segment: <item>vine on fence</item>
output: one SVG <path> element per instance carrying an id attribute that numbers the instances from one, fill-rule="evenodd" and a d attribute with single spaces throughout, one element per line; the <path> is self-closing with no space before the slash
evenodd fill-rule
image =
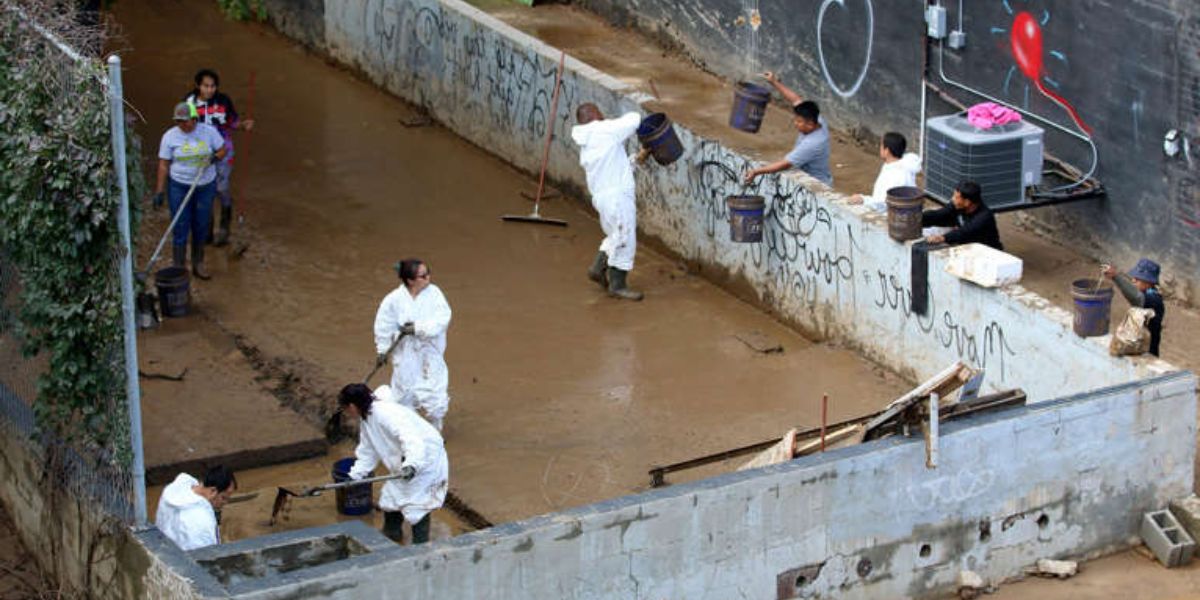
<path id="1" fill-rule="evenodd" d="M 239 21 L 252 19 L 262 21 L 266 19 L 266 10 L 262 0 L 217 0 L 217 2 L 223 12 L 228 18 Z"/>
<path id="2" fill-rule="evenodd" d="M 41 429 L 68 441 L 104 451 L 110 461 L 122 463 L 128 459 L 128 424 L 126 415 L 118 260 L 123 251 L 117 221 L 119 194 L 112 160 L 109 111 L 103 63 L 96 57 L 77 62 L 68 58 L 23 20 L 0 8 L 6 14 L 0 27 L 0 176 L 0 246 L 5 252 L 3 268 L 15 267 L 19 274 L 18 317 L 13 325 L 25 356 L 46 355 L 47 370 L 38 378 L 38 396 L 34 406 Z M 140 145 L 130 126 L 125 126 L 131 199 L 142 198 L 146 186 L 139 166 Z M 81 37 L 79 23 L 49 11 L 36 13 L 42 25 L 68 39 Z M 93 44 L 74 47 L 98 47 L 96 30 L 83 33 Z M 136 212 L 132 229 L 136 233 Z"/>

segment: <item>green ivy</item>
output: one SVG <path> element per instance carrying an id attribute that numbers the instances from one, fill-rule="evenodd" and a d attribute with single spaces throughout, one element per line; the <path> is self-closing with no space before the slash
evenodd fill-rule
<path id="1" fill-rule="evenodd" d="M 267 15 L 263 0 L 217 0 L 217 2 L 223 12 L 228 18 L 239 21 L 254 19 L 260 21 L 265 20 Z"/>
<path id="2" fill-rule="evenodd" d="M 0 268 L 14 267 L 19 274 L 18 312 L 11 333 L 21 340 L 25 356 L 45 355 L 47 368 L 38 378 L 38 396 L 34 406 L 40 428 L 68 441 L 105 449 L 114 461 L 129 457 L 122 344 L 121 297 L 117 274 L 122 247 L 117 221 L 119 194 L 112 161 L 109 106 L 104 85 L 105 69 L 98 59 L 74 63 L 18 19 L 6 19 L 0 27 L 0 181 L 0 245 L 5 253 Z M 140 142 L 126 123 L 128 174 L 131 200 L 143 197 L 146 184 L 140 169 Z M 131 225 L 136 240 L 137 213 Z"/>

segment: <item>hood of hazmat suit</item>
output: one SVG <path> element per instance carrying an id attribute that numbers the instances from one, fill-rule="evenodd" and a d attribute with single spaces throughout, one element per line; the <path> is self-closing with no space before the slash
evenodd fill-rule
<path id="1" fill-rule="evenodd" d="M 571 137 L 580 148 L 580 164 L 585 170 L 589 190 L 594 198 L 611 193 L 625 193 L 632 194 L 636 188 L 632 167 L 625 149 L 625 141 L 637 131 L 641 118 L 637 112 L 629 112 L 616 119 L 600 120 L 572 127 Z"/>
<path id="2" fill-rule="evenodd" d="M 384 482 L 379 499 L 380 509 L 390 512 L 401 511 L 406 521 L 416 523 L 430 512 L 442 506 L 448 489 L 448 461 L 442 437 L 437 430 L 411 409 L 395 402 L 378 398 L 372 403 L 370 413 L 360 424 L 360 440 L 355 453 L 356 459 L 349 472 L 351 479 L 361 479 L 368 476 L 381 461 L 390 473 L 399 473 L 405 465 L 415 468 L 415 476 L 409 481 L 397 479 Z"/>
<path id="3" fill-rule="evenodd" d="M 164 488 L 158 504 L 155 520 L 156 527 L 184 551 L 205 547 L 219 543 L 219 531 L 214 509 L 209 501 L 193 491 L 193 487 L 201 485 L 199 481 L 185 473 L 180 473 L 174 481 Z"/>

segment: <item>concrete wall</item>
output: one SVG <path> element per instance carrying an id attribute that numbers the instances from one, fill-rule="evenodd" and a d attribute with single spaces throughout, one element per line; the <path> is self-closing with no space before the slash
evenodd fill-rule
<path id="1" fill-rule="evenodd" d="M 6 388 L 0 385 L 0 501 L 10 514 L 21 541 L 39 561 L 39 566 L 61 586 L 64 592 L 79 594 L 86 592 L 91 598 L 161 598 L 186 599 L 196 597 L 191 585 L 164 557 L 171 555 L 163 550 L 164 545 L 180 552 L 156 531 L 135 534 L 125 524 L 124 520 L 113 516 L 106 499 L 78 494 L 79 482 L 87 473 L 69 469 L 55 477 L 45 468 L 46 456 L 40 444 L 29 437 L 33 421 L 32 410 Z"/>
<path id="2" fill-rule="evenodd" d="M 945 69 L 951 79 L 1071 127 L 1067 113 L 1040 94 L 1014 66 L 1008 38 L 1016 11 L 1029 10 L 1041 23 L 1047 85 L 1068 99 L 1093 129 L 1100 156 L 1099 177 L 1109 190 L 1108 199 L 1026 212 L 1054 237 L 1078 245 L 1099 258 L 1113 257 L 1130 263 L 1143 253 L 1162 262 L 1181 296 L 1197 301 L 1200 281 L 1200 179 L 1189 161 L 1163 156 L 1163 135 L 1172 128 L 1187 132 L 1194 146 L 1200 146 L 1200 5 L 1192 0 L 1125 1 L 1032 0 L 1028 2 L 967 2 L 962 21 L 968 44 L 962 52 L 949 51 Z M 763 24 L 759 31 L 759 63 L 820 102 L 831 121 L 846 130 L 867 129 L 877 136 L 888 130 L 902 131 L 915 141 L 919 121 L 924 32 L 922 0 L 824 0 L 820 2 L 760 2 Z M 733 80 L 751 70 L 748 27 L 734 25 L 746 4 L 741 0 L 574 0 L 618 23 L 634 25 L 684 50 L 705 68 Z M 1084 169 L 1092 162 L 1085 144 L 1055 132 L 1048 136 L 1048 151 Z M 982 99 L 952 86 L 938 77 L 934 55 L 932 80 L 969 106 Z M 950 27 L 958 24 L 958 3 L 948 2 Z M 930 105 L 940 115 L 953 109 L 936 102 Z M 861 75 L 861 87 L 852 88 Z"/>
<path id="3" fill-rule="evenodd" d="M 913 379 L 924 379 L 957 359 L 988 370 L 987 385 L 993 389 L 1021 387 L 1036 401 L 1121 382 L 1170 368 L 1162 362 L 1109 358 L 1102 340 L 1079 340 L 1070 331 L 1070 315 L 1017 286 L 998 291 L 981 289 L 941 273 L 942 257 L 931 258 L 929 313 L 919 317 L 910 308 L 909 249 L 888 239 L 884 219 L 850 205 L 804 176 L 768 177 L 757 189 L 769 199 L 764 243 L 751 245 L 730 243 L 724 197 L 743 191 L 737 177 L 749 159 L 676 126 L 687 153 L 671 167 L 639 170 L 639 227 L 672 252 L 706 267 L 705 275 L 739 290 L 813 336 L 834 338 Z M 304 19 L 323 22 L 293 28 L 305 32 L 324 31 L 324 41 L 300 38 L 403 98 L 424 106 L 454 132 L 527 171 L 537 171 L 558 58 L 557 51 L 457 0 L 380 0 L 344 2 L 330 0 Z M 581 191 L 586 184 L 570 134 L 574 108 L 582 101 L 596 101 L 606 113 L 635 109 L 642 100 L 618 81 L 568 57 L 559 108 L 553 122 L 555 136 L 548 173 L 560 185 Z M 1054 347 L 1054 360 L 1045 360 L 1041 349 Z"/>
<path id="4" fill-rule="evenodd" d="M 972 418 L 946 426 L 941 437 L 941 461 L 936 469 L 926 469 L 922 438 L 883 440 L 756 470 L 733 473 L 510 524 L 421 547 L 402 547 L 379 562 L 356 567 L 322 569 L 316 578 L 296 570 L 235 597 L 260 599 L 317 598 L 505 599 L 510 598 L 680 598 L 699 599 L 815 597 L 870 598 L 926 597 L 954 590 L 960 570 L 969 569 L 994 582 L 1013 577 L 1040 558 L 1083 558 L 1135 544 L 1141 515 L 1191 491 L 1196 423 L 1195 377 L 1180 373 L 1084 395 Z"/>

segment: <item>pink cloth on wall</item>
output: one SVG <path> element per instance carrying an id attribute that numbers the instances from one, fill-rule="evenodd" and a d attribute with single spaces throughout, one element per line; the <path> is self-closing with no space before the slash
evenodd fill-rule
<path id="1" fill-rule="evenodd" d="M 979 129 L 989 129 L 995 126 L 1021 121 L 1021 114 L 1006 106 L 991 102 L 985 102 L 972 106 L 967 112 L 967 121 Z"/>

